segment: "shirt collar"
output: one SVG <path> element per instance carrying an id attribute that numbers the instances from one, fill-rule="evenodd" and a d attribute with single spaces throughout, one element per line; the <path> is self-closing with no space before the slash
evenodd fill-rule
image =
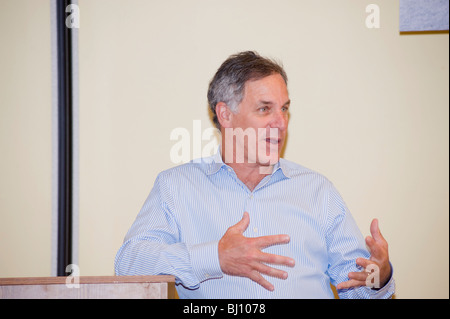
<path id="1" fill-rule="evenodd" d="M 272 175 L 277 171 L 280 170 L 286 178 L 291 178 L 291 170 L 286 161 L 282 158 L 279 159 L 279 160 L 274 166 L 273 170 Z"/>
<path id="2" fill-rule="evenodd" d="M 209 157 L 210 161 L 210 162 L 206 171 L 207 176 L 208 175 L 212 175 L 218 172 L 222 166 L 226 166 L 227 165 L 223 162 L 220 150 L 220 145 L 218 150 L 213 156 Z"/>

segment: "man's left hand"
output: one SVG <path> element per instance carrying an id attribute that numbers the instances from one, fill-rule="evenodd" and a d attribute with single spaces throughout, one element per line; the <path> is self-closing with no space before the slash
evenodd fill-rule
<path id="1" fill-rule="evenodd" d="M 374 288 L 381 288 L 388 282 L 391 276 L 391 267 L 389 261 L 388 248 L 388 244 L 382 235 L 379 228 L 377 219 L 374 219 L 371 224 L 370 227 L 371 236 L 366 236 L 366 243 L 371 253 L 370 259 L 358 258 L 356 260 L 356 264 L 364 268 L 361 272 L 352 272 L 348 274 L 349 280 L 344 282 L 339 283 L 336 287 L 338 289 L 346 289 L 354 287 L 366 286 L 368 277 L 372 274 L 372 269 L 375 269 L 375 273 L 370 277 L 378 276 L 380 286 Z"/>

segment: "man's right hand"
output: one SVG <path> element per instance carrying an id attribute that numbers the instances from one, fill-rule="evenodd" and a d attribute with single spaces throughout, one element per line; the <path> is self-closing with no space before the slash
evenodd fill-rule
<path id="1" fill-rule="evenodd" d="M 287 272 L 271 267 L 265 264 L 282 265 L 293 267 L 296 262 L 291 258 L 283 256 L 265 253 L 260 250 L 273 245 L 289 243 L 290 239 L 288 235 L 275 235 L 252 238 L 243 237 L 243 234 L 250 222 L 249 214 L 245 212 L 243 218 L 236 224 L 228 229 L 219 242 L 218 248 L 219 252 L 219 260 L 222 271 L 227 275 L 246 277 L 256 282 L 268 290 L 273 291 L 275 287 L 263 277 L 262 274 L 282 279 L 286 279 L 288 275 Z"/>

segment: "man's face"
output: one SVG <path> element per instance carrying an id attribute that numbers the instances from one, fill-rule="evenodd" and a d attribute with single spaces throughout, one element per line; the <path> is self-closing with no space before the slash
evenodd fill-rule
<path id="1" fill-rule="evenodd" d="M 248 81 L 245 85 L 244 96 L 239 106 L 237 113 L 231 115 L 231 126 L 235 132 L 240 128 L 244 133 L 247 138 L 240 138 L 236 135 L 235 145 L 237 149 L 243 148 L 245 160 L 251 163 L 257 163 L 264 166 L 271 165 L 278 161 L 285 142 L 287 133 L 290 101 L 286 84 L 280 74 L 274 74 L 258 80 L 252 81 Z M 249 138 L 251 132 L 254 132 L 256 139 L 256 145 Z"/>

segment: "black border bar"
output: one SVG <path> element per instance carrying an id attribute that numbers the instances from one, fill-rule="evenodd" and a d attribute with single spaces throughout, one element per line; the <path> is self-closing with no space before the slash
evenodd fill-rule
<path id="1" fill-rule="evenodd" d="M 72 30 L 66 26 L 66 7 L 73 2 L 70 0 L 56 0 L 56 18 L 57 40 L 57 64 L 58 98 L 58 199 L 57 264 L 57 276 L 66 276 L 66 266 L 72 263 L 72 238 L 73 232 L 72 228 L 73 211 L 72 207 L 73 165 L 73 94 L 72 61 Z"/>

